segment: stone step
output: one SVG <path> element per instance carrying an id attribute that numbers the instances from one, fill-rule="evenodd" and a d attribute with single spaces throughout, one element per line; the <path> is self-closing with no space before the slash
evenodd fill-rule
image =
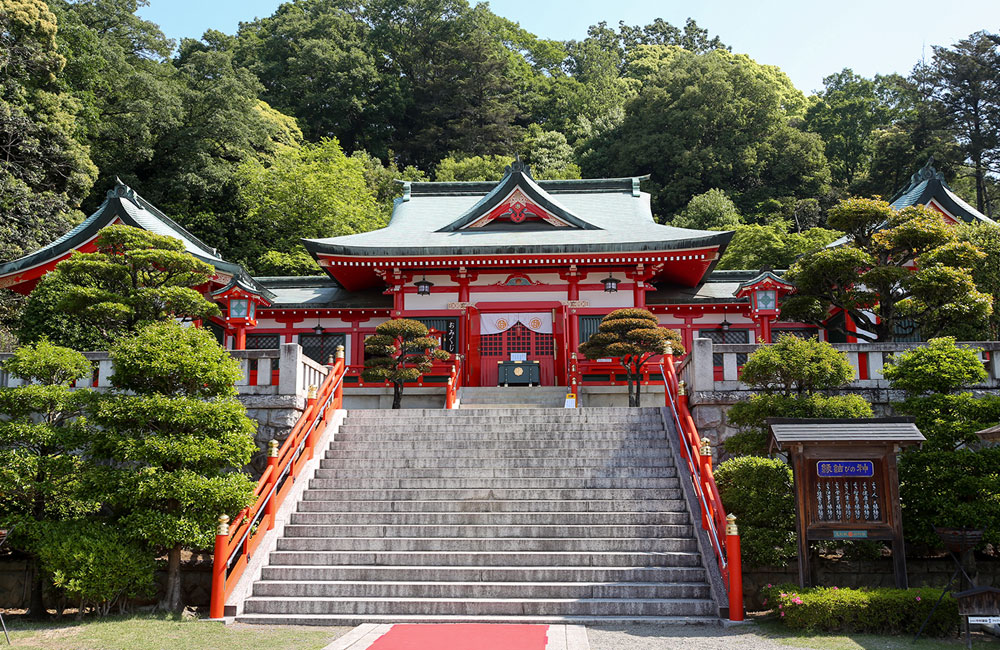
<path id="1" fill-rule="evenodd" d="M 578 512 L 299 512 L 291 513 L 291 523 L 295 525 L 323 526 L 328 525 L 377 526 L 486 526 L 499 527 L 556 525 L 569 526 L 686 526 L 691 522 L 687 512 Z"/>
<path id="2" fill-rule="evenodd" d="M 441 478 L 455 479 L 466 478 L 537 479 L 625 479 L 648 478 L 673 478 L 677 476 L 677 470 L 674 466 L 665 467 L 614 467 L 610 468 L 590 467 L 555 468 L 510 468 L 404 467 L 384 469 L 377 474 L 381 478 L 420 479 Z M 338 469 L 319 468 L 315 472 L 315 478 L 328 479 L 369 479 L 373 477 L 372 470 L 350 467 Z"/>
<path id="3" fill-rule="evenodd" d="M 256 597 L 285 598 L 373 598 L 516 599 L 527 593 L 537 599 L 704 599 L 710 596 L 708 583 L 635 582 L 621 583 L 582 582 L 474 582 L 402 581 L 398 582 L 341 580 L 337 581 L 309 581 L 261 580 L 254 584 L 252 595 Z"/>
<path id="4" fill-rule="evenodd" d="M 335 443 L 370 443 L 393 444 L 401 442 L 426 442 L 432 444 L 438 444 L 459 441 L 497 441 L 518 442 L 543 441 L 547 442 L 572 441 L 595 443 L 607 441 L 616 445 L 627 444 L 645 444 L 650 441 L 667 442 L 663 430 L 643 430 L 635 432 L 625 432 L 621 430 L 608 428 L 603 430 L 581 431 L 564 429 L 548 432 L 539 432 L 524 428 L 513 431 L 494 431 L 490 432 L 478 431 L 465 427 L 456 427 L 454 431 L 418 432 L 407 429 L 374 429 L 363 432 L 346 432 L 338 431 L 335 435 Z"/>
<path id="5" fill-rule="evenodd" d="M 613 500 L 595 499 L 547 500 L 525 499 L 499 501 L 486 499 L 472 500 L 413 500 L 409 501 L 365 500 L 323 500 L 311 496 L 298 502 L 298 512 L 422 512 L 485 513 L 495 512 L 512 513 L 591 512 L 665 512 L 688 513 L 687 502 L 678 498 L 672 499 L 625 499 Z"/>
<path id="6" fill-rule="evenodd" d="M 658 433 L 662 437 L 665 431 L 659 423 L 635 422 L 591 422 L 559 421 L 527 423 L 511 421 L 511 417 L 499 420 L 493 419 L 489 422 L 476 422 L 450 421 L 446 423 L 424 422 L 410 422 L 404 423 L 395 421 L 362 423 L 351 420 L 346 421 L 338 430 L 338 436 L 344 435 L 372 434 L 384 432 L 422 434 L 421 438 L 435 434 L 466 433 L 470 435 L 479 434 L 495 437 L 502 437 L 529 432 L 572 433 L 583 434 L 593 432 L 620 432 L 621 434 L 636 435 L 644 433 Z"/>
<path id="7" fill-rule="evenodd" d="M 252 597 L 246 600 L 245 612 L 251 615 L 257 613 L 282 614 L 355 614 L 387 616 L 399 614 L 410 615 L 417 614 L 538 616 L 569 615 L 612 616 L 708 616 L 718 611 L 710 600 L 677 598 L 663 599 L 638 599 L 592 598 L 588 599 L 500 598 L 385 598 L 283 597 L 275 599 Z"/>
<path id="8" fill-rule="evenodd" d="M 486 470 L 490 469 L 567 468 L 587 469 L 592 468 L 611 469 L 640 467 L 645 468 L 674 467 L 672 456 L 665 455 L 654 457 L 601 458 L 596 456 L 587 458 L 575 457 L 471 458 L 447 458 L 425 457 L 365 459 L 361 458 L 346 458 L 339 456 L 322 458 L 320 467 L 326 469 L 348 468 L 353 469 L 369 468 L 376 470 L 383 468 L 477 468 Z"/>
<path id="9" fill-rule="evenodd" d="M 607 413 L 565 409 L 561 410 L 536 409 L 529 412 L 519 412 L 506 417 L 505 421 L 515 424 L 548 423 L 617 423 L 643 423 L 662 427 L 663 421 L 662 413 L 658 410 L 636 414 L 626 413 Z M 360 426 L 364 425 L 421 424 L 433 423 L 443 425 L 458 423 L 473 425 L 483 424 L 488 425 L 496 423 L 496 418 L 485 409 L 476 409 L 472 411 L 461 411 L 441 412 L 436 414 L 416 414 L 409 410 L 396 414 L 389 414 L 384 410 L 368 416 L 360 416 L 352 412 L 345 418 L 345 424 Z"/>
<path id="10" fill-rule="evenodd" d="M 286 565 L 310 565 L 329 566 L 344 565 L 445 566 L 461 566 L 476 565 L 484 567 L 542 567 L 546 566 L 561 567 L 592 566 L 611 567 L 701 567 L 700 554 L 686 551 L 668 552 L 624 552 L 560 551 L 511 551 L 507 552 L 473 551 L 290 551 L 278 550 L 271 553 L 269 557 L 271 566 Z"/>
<path id="11" fill-rule="evenodd" d="M 516 538 L 426 537 L 282 537 L 277 540 L 277 551 L 347 551 L 370 552 L 393 551 L 401 552 L 440 551 L 452 552 L 487 551 L 498 553 L 535 551 L 572 552 L 697 552 L 697 544 L 693 538 L 632 538 L 622 537 L 602 538 L 596 537 L 574 538 L 563 537 L 553 538 L 534 537 Z"/>
<path id="12" fill-rule="evenodd" d="M 717 615 L 699 616 L 518 616 L 433 615 L 429 614 L 407 615 L 335 615 L 261 614 L 243 614 L 236 618 L 237 622 L 249 625 L 350 626 L 375 623 L 394 623 L 398 624 L 437 623 L 527 624 L 540 625 L 571 625 L 617 627 L 625 625 L 670 626 L 688 625 L 703 627 L 720 627 L 721 621 Z"/>
<path id="13" fill-rule="evenodd" d="M 537 408 L 528 413 L 520 409 L 510 408 L 501 402 L 491 403 L 468 401 L 463 397 L 463 403 L 482 407 L 475 409 L 471 412 L 458 409 L 407 409 L 393 410 L 367 409 L 352 409 L 345 414 L 348 419 L 429 419 L 441 420 L 453 418 L 511 416 L 534 417 L 551 416 L 565 418 L 626 417 L 639 419 L 657 417 L 661 412 L 659 406 L 638 408 L 622 407 L 602 407 L 569 409 L 561 407 Z"/>
<path id="14" fill-rule="evenodd" d="M 386 582 L 418 580 L 472 582 L 484 581 L 503 582 L 525 581 L 530 582 L 648 582 L 704 583 L 708 574 L 702 567 L 666 567 L 628 566 L 616 567 L 592 566 L 558 567 L 402 566 L 367 565 L 317 566 L 276 565 L 262 567 L 262 580 L 312 581 L 381 581 Z"/>
<path id="15" fill-rule="evenodd" d="M 683 498 L 679 489 L 572 489 L 507 489 L 503 488 L 489 489 L 443 489 L 308 489 L 303 495 L 303 500 L 333 501 L 337 500 L 404 501 L 412 500 L 429 501 L 439 500 L 452 501 L 456 500 L 461 501 L 489 500 L 496 501 L 519 500 L 596 500 L 623 501 L 647 499 L 676 500 Z"/>
<path id="16" fill-rule="evenodd" d="M 318 478 L 310 480 L 309 485 L 310 489 L 458 489 L 619 489 L 642 489 L 679 488 L 680 484 L 678 478 L 583 478 L 579 479 L 565 478 L 417 478 L 371 478 L 356 477 L 338 479 Z"/>
<path id="17" fill-rule="evenodd" d="M 326 458 L 386 460 L 403 458 L 407 460 L 413 460 L 425 458 L 440 460 L 449 459 L 476 459 L 487 460 L 510 459 L 565 458 L 568 452 L 572 451 L 573 459 L 588 460 L 596 459 L 605 460 L 612 458 L 619 459 L 649 459 L 666 458 L 669 452 L 666 448 L 586 447 L 570 449 L 562 447 L 480 448 L 457 449 L 444 447 L 437 449 L 422 448 L 411 450 L 389 446 L 383 446 L 379 448 L 367 449 L 349 448 L 329 450 L 325 454 Z"/>
<path id="18" fill-rule="evenodd" d="M 447 440 L 363 441 L 334 441 L 330 443 L 327 457 L 334 457 L 344 454 L 354 454 L 367 451 L 397 456 L 401 453 L 410 456 L 409 452 L 419 451 L 424 456 L 432 456 L 443 451 L 471 451 L 476 458 L 494 452 L 508 453 L 512 451 L 526 452 L 518 455 L 525 455 L 532 452 L 536 455 L 550 453 L 583 451 L 592 455 L 596 453 L 611 455 L 625 450 L 631 454 L 643 452 L 660 455 L 669 453 L 669 448 L 665 441 L 649 439 L 632 443 L 606 439 L 595 440 L 560 439 L 546 440 L 531 439 L 523 440 Z"/>
<path id="19" fill-rule="evenodd" d="M 679 538 L 693 536 L 691 525 L 633 525 L 565 524 L 554 517 L 549 523 L 534 525 L 465 524 L 461 525 L 395 524 L 336 524 L 328 525 L 311 523 L 285 525 L 284 534 L 286 538 L 418 538 L 584 538 L 590 537 L 603 538 Z"/>

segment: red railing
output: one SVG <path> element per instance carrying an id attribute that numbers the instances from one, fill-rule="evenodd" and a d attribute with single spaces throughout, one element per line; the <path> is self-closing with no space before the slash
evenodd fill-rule
<path id="1" fill-rule="evenodd" d="M 462 359 L 461 355 L 455 355 L 451 373 L 447 381 L 446 396 L 446 409 L 454 409 L 458 407 L 458 392 L 461 387 L 461 363 Z"/>
<path id="2" fill-rule="evenodd" d="M 342 346 L 337 350 L 337 358 L 317 391 L 310 390 L 305 410 L 279 449 L 275 440 L 270 443 L 267 466 L 254 492 L 254 503 L 241 511 L 230 526 L 228 516 L 224 514 L 219 519 L 219 529 L 216 536 L 210 609 L 210 617 L 214 619 L 224 618 L 225 603 L 266 533 L 274 528 L 277 510 L 293 486 L 305 463 L 313 457 L 318 440 L 332 413 L 342 407 L 345 364 Z"/>
<path id="3" fill-rule="evenodd" d="M 688 406 L 688 400 L 683 382 L 678 381 L 672 354 L 667 353 L 659 367 L 664 378 L 666 403 L 674 418 L 680 444 L 680 454 L 687 467 L 701 511 L 701 525 L 708 533 L 728 595 L 730 621 L 743 621 L 744 617 L 740 541 L 734 515 L 726 515 L 714 477 L 710 447 L 707 439 L 701 439 Z"/>

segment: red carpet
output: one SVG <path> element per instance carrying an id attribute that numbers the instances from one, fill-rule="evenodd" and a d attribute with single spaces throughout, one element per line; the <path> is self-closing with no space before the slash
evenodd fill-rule
<path id="1" fill-rule="evenodd" d="M 369 650 L 545 650 L 548 625 L 488 624 L 397 624 L 370 646 Z"/>

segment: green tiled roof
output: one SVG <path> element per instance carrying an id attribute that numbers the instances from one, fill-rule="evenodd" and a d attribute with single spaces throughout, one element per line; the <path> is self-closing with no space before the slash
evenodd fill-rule
<path id="1" fill-rule="evenodd" d="M 412 183 L 402 199 L 397 199 L 390 224 L 384 228 L 369 232 L 332 238 L 303 240 L 311 254 L 374 256 L 478 255 L 658 251 L 715 246 L 723 251 L 734 233 L 676 228 L 655 223 L 651 211 L 649 194 L 637 191 L 639 178 L 625 179 L 558 181 L 531 181 L 544 198 L 587 226 L 541 230 L 514 227 L 501 230 L 478 228 L 454 229 L 458 223 L 483 210 L 490 196 L 496 197 L 497 183 Z M 504 187 L 509 175 L 499 184 Z"/>
<path id="2" fill-rule="evenodd" d="M 70 231 L 46 246 L 22 258 L 0 265 L 0 275 L 4 275 L 39 265 L 61 256 L 95 237 L 99 231 L 117 218 L 123 223 L 161 235 L 169 236 L 179 239 L 187 252 L 225 273 L 241 277 L 246 281 L 253 282 L 242 266 L 226 261 L 219 256 L 217 251 L 195 237 L 119 180 L 108 193 L 105 200 L 94 213 Z"/>
<path id="3" fill-rule="evenodd" d="M 993 220 L 978 211 L 954 193 L 945 181 L 943 175 L 933 167 L 933 157 L 931 157 L 925 166 L 911 176 L 910 186 L 900 191 L 892 200 L 891 204 L 894 209 L 898 210 L 916 205 L 926 205 L 933 199 L 954 216 L 968 223 L 981 222 L 993 223 Z"/>

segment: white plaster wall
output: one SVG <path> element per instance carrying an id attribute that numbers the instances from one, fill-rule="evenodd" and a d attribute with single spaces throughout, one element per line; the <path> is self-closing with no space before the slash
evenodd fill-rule
<path id="1" fill-rule="evenodd" d="M 553 301 L 557 301 L 566 300 L 567 295 L 565 291 L 526 291 L 522 292 L 510 291 L 477 291 L 473 286 L 470 296 L 471 302 L 524 302 L 526 305 L 532 302 Z"/>
<path id="2" fill-rule="evenodd" d="M 605 307 L 613 309 L 634 307 L 634 296 L 632 290 L 620 290 L 615 293 L 609 293 L 602 291 L 580 291 L 580 299 L 589 301 L 589 307 Z"/>
<path id="3" fill-rule="evenodd" d="M 435 292 L 428 295 L 421 295 L 413 293 L 404 294 L 404 308 L 407 310 L 428 310 L 447 309 L 448 303 L 458 301 L 458 293 L 445 292 L 439 293 Z"/>

